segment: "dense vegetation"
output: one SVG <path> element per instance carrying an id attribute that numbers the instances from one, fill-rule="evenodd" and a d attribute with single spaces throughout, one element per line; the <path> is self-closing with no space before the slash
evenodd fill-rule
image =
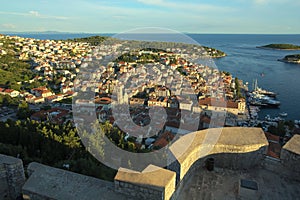
<path id="1" fill-rule="evenodd" d="M 8 53 L 5 55 L 0 55 L 0 87 L 5 87 L 17 90 L 20 90 L 21 85 L 17 82 L 27 81 L 33 78 L 36 75 L 31 71 L 31 67 L 29 63 L 22 61 L 20 61 L 16 56 L 20 53 L 18 49 L 15 49 L 14 45 L 14 41 L 7 39 L 2 39 L 0 42 L 3 43 L 2 49 L 6 51 Z"/>
<path id="2" fill-rule="evenodd" d="M 271 126 L 268 128 L 268 132 L 272 133 L 274 135 L 281 136 L 279 137 L 284 137 L 286 134 L 287 130 L 293 131 L 292 130 L 294 129 L 295 125 L 296 124 L 292 121 L 283 121 L 279 122 L 277 127 L 273 126 Z"/>
<path id="3" fill-rule="evenodd" d="M 138 41 L 130 40 L 130 43 L 125 44 L 129 47 L 135 47 L 133 48 L 140 47 L 144 47 L 146 48 L 141 48 L 141 50 L 150 50 L 154 52 L 165 51 L 162 49 L 173 48 L 192 49 L 195 47 L 200 47 L 199 45 L 187 44 L 183 43 L 169 42 L 160 42 L 150 41 L 152 42 L 146 41 Z M 110 37 L 100 36 L 93 36 L 89 37 L 81 38 L 70 39 L 67 41 L 76 42 L 86 42 L 92 45 L 96 46 L 100 44 L 104 41 L 109 39 L 109 41 L 118 41 L 118 39 Z M 214 48 L 203 46 L 201 46 L 205 52 L 210 52 L 208 55 L 212 56 L 213 58 L 217 58 L 226 56 L 227 55 L 223 52 Z"/>
<path id="4" fill-rule="evenodd" d="M 21 86 L 18 82 L 27 81 L 33 78 L 34 77 L 34 73 L 30 70 L 30 64 L 27 63 L 23 61 L 18 60 L 15 56 L 16 55 L 4 55 L 0 56 L 0 75 L 1 73 L 0 80 L 0 86 L 11 88 L 16 90 L 20 90 Z"/>
<path id="5" fill-rule="evenodd" d="M 237 99 L 244 98 L 244 97 L 241 91 L 240 82 L 238 78 L 235 78 L 235 83 L 236 97 Z"/>
<path id="6" fill-rule="evenodd" d="M 260 48 L 270 48 L 275 49 L 290 50 L 299 50 L 300 48 L 300 46 L 291 44 L 271 44 L 263 46 Z"/>
<path id="7" fill-rule="evenodd" d="M 300 54 L 297 54 L 293 55 L 289 55 L 285 56 L 285 59 L 300 59 Z"/>
<path id="8" fill-rule="evenodd" d="M 0 105 L 1 107 L 4 106 L 17 107 L 18 106 L 20 102 L 20 98 L 12 98 L 12 97 L 8 95 L 4 95 L 0 94 Z"/>
<path id="9" fill-rule="evenodd" d="M 139 56 L 133 55 L 129 53 L 125 53 L 127 54 L 124 54 L 117 58 L 116 61 L 117 62 L 123 61 L 124 62 L 131 62 L 144 63 L 144 64 L 153 61 L 151 62 L 155 61 L 153 62 L 159 62 L 161 59 L 159 55 L 149 54 L 143 54 Z"/>
<path id="10" fill-rule="evenodd" d="M 300 54 L 296 54 L 294 55 L 288 55 L 283 58 L 284 59 L 280 59 L 277 61 L 280 61 L 290 63 L 299 64 L 300 62 Z"/>
<path id="11" fill-rule="evenodd" d="M 67 41 L 76 42 L 86 42 L 92 45 L 96 46 L 98 45 L 107 39 L 109 37 L 101 36 L 90 36 L 92 37 L 78 38 L 70 39 Z"/>
<path id="12" fill-rule="evenodd" d="M 76 129 L 70 121 L 64 125 L 51 124 L 50 122 L 39 122 L 28 119 L 21 121 L 15 121 L 0 122 L 0 154 L 4 154 L 21 158 L 26 166 L 31 162 L 39 162 L 53 167 L 64 168 L 65 165 L 69 165 L 68 170 L 79 173 L 103 179 L 112 181 L 116 173 L 116 171 L 104 165 L 98 161 L 89 153 L 81 142 Z M 108 122 L 107 122 L 100 125 L 101 128 L 110 141 L 120 148 L 132 152 L 143 153 L 151 151 L 147 149 L 140 149 L 135 143 L 136 138 L 130 137 L 125 140 L 125 133 L 114 127 Z M 28 105 L 25 103 L 20 103 L 18 114 L 21 115 L 28 109 Z M 99 138 L 91 138 L 89 139 L 93 143 L 95 139 L 97 144 L 99 142 Z M 102 155 L 105 156 L 105 151 Z"/>
<path id="13" fill-rule="evenodd" d="M 69 170 L 79 173 L 107 180 L 112 180 L 115 175 L 116 171 L 103 165 L 94 158 L 93 158 L 91 154 L 87 152 L 81 143 L 80 139 L 77 135 L 76 130 L 70 122 L 65 125 L 56 125 L 45 122 L 44 123 L 32 121 L 28 119 L 24 121 L 8 121 L 5 123 L 0 121 L 0 154 L 4 154 L 9 155 L 23 159 L 25 165 L 26 165 L 33 161 L 56 167 L 63 168 L 63 164 L 69 164 L 70 166 Z"/>

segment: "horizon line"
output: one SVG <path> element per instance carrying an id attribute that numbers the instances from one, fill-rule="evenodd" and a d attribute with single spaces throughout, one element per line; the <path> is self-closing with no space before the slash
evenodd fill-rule
<path id="1" fill-rule="evenodd" d="M 43 34 L 95 34 L 99 35 L 103 34 L 108 35 L 114 35 L 122 33 L 127 34 L 150 34 L 148 33 L 135 33 L 117 32 L 116 33 L 110 32 L 71 32 L 65 31 L 67 32 L 61 31 L 0 31 L 0 34 Z M 197 34 L 201 35 L 201 34 L 224 35 L 300 35 L 300 33 L 233 33 L 222 33 L 214 32 L 210 33 L 192 32 L 180 32 L 180 31 L 177 33 L 149 33 L 152 34 L 176 34 L 180 33 L 185 34 Z"/>

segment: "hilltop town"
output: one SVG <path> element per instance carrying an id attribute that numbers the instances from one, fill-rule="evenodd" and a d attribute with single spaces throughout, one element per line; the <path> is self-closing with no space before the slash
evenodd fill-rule
<path id="1" fill-rule="evenodd" d="M 222 72 L 210 65 L 212 59 L 226 54 L 213 48 L 182 44 L 171 43 L 110 40 L 100 37 L 62 41 L 50 40 L 44 40 L 0 35 L 0 45 L 1 71 L 3 75 L 0 79 L 0 102 L 2 106 L 0 114 L 0 128 L 5 132 L 17 132 L 12 127 L 36 127 L 24 130 L 21 135 L 12 135 L 8 139 L 5 134 L 1 136 L 6 145 L 18 145 L 29 147 L 25 150 L 20 150 L 18 146 L 4 146 L 2 152 L 13 156 L 17 151 L 26 163 L 36 159 L 45 164 L 54 165 L 74 171 L 110 180 L 115 172 L 102 166 L 101 173 L 96 170 L 100 165 L 88 155 L 84 165 L 78 166 L 80 162 L 83 146 L 75 130 L 75 124 L 80 122 L 81 118 L 74 122 L 74 114 L 88 117 L 95 113 L 108 138 L 118 147 L 133 152 L 145 152 L 154 151 L 166 146 L 176 137 L 200 130 L 210 128 L 242 126 L 257 126 L 276 135 L 275 149 L 268 153 L 277 159 L 280 151 L 282 137 L 286 143 L 295 132 L 295 124 L 285 122 L 263 121 L 256 120 L 253 116 L 254 108 L 247 103 L 247 85 L 237 78 L 232 76 L 229 72 Z M 167 117 L 158 116 L 161 122 L 154 125 L 139 137 L 130 134 L 137 127 L 128 125 L 132 121 L 143 128 L 151 123 L 150 110 L 155 107 L 164 108 Z M 114 119 L 112 106 L 113 102 L 117 102 L 117 110 L 123 111 L 128 104 L 130 117 L 120 114 L 124 118 Z M 37 137 L 35 145 L 28 143 L 19 137 L 25 138 Z M 31 146 L 40 146 L 43 142 L 49 146 L 36 150 Z M 93 94 L 92 100 L 85 97 L 88 92 Z M 51 148 L 56 148 L 58 153 L 51 155 Z M 67 157 L 67 165 L 61 165 Z M 79 109 L 72 109 L 72 105 Z M 57 141 L 61 146 L 57 147 Z"/>
<path id="2" fill-rule="evenodd" d="M 0 79 L 0 102 L 2 106 L 0 116 L 0 153 L 17 157 L 22 160 L 29 171 L 36 165 L 33 161 L 70 171 L 102 179 L 93 179 L 69 172 L 68 176 L 97 182 L 108 194 L 123 197 L 135 195 L 143 198 L 163 196 L 166 200 L 177 195 L 173 186 L 178 182 L 181 171 L 172 165 L 168 166 L 168 170 L 159 168 L 158 173 L 171 179 L 172 186 L 166 186 L 158 181 L 150 182 L 164 188 L 165 192 L 151 191 L 145 186 L 146 193 L 139 193 L 139 187 L 130 184 L 144 185 L 144 181 L 138 182 L 131 176 L 144 177 L 140 180 L 150 181 L 151 177 L 140 174 L 132 174 L 121 168 L 117 171 L 102 164 L 89 153 L 81 140 L 75 126 L 89 128 L 95 124 L 84 124 L 85 120 L 95 116 L 108 139 L 118 147 L 124 150 L 137 153 L 154 152 L 162 148 L 184 142 L 183 138 L 197 134 L 197 141 L 206 129 L 213 128 L 242 126 L 249 127 L 262 127 L 259 129 L 227 128 L 222 132 L 227 132 L 224 144 L 220 144 L 220 153 L 226 152 L 223 148 L 240 156 L 244 150 L 237 150 L 236 145 L 240 148 L 244 145 L 252 144 L 257 148 L 256 142 L 260 137 L 266 162 L 279 162 L 282 157 L 282 148 L 299 130 L 299 125 L 289 121 L 267 119 L 259 121 L 254 115 L 258 108 L 250 105 L 252 96 L 264 90 L 260 89 L 250 94 L 246 84 L 228 72 L 220 71 L 212 66 L 210 60 L 226 54 L 212 48 L 183 44 L 151 42 L 124 41 L 99 37 L 61 41 L 24 38 L 13 36 L 0 36 L 0 70 L 3 75 Z M 48 196 L 47 192 L 36 187 L 37 191 L 32 191 L 29 182 L 24 185 L 23 167 L 22 161 L 16 168 L 21 177 L 10 187 L 23 187 L 23 195 L 34 196 L 30 193 Z M 151 108 L 163 108 L 166 115 L 156 113 L 156 121 L 151 118 Z M 249 137 L 246 144 L 238 145 L 233 133 L 244 139 Z M 37 164 L 37 169 L 46 167 L 47 172 L 58 170 Z M 190 165 L 199 158 L 195 158 L 186 169 L 181 167 L 180 169 L 193 171 Z M 129 161 L 121 166 L 129 169 L 131 165 Z M 75 187 L 76 182 L 71 178 L 71 188 Z M 117 155 L 111 155 L 112 159 L 119 159 Z M 257 133 L 255 139 L 249 136 Z M 11 192 L 10 196 L 19 195 Z M 28 180 L 35 179 L 32 175 Z M 235 140 L 235 145 L 229 145 Z M 249 134 L 244 135 L 247 129 Z M 253 157 L 258 158 L 260 153 Z M 144 130 L 147 125 L 152 125 Z M 46 173 L 38 170 L 42 174 Z"/>
<path id="3" fill-rule="evenodd" d="M 146 63 L 158 64 L 152 68 L 156 82 L 143 83 L 131 91 L 127 91 L 130 105 L 138 108 L 132 109 L 133 115 L 138 115 L 139 105 L 144 106 L 143 110 L 149 106 L 159 106 L 167 108 L 174 116 L 168 124 L 179 124 L 180 118 L 177 112 L 182 109 L 195 113 L 202 113 L 204 123 L 201 127 L 208 128 L 211 112 L 217 108 L 223 112 L 230 111 L 226 122 L 232 126 L 236 125 L 238 119 L 247 119 L 245 101 L 242 97 L 239 86 L 240 82 L 236 80 L 228 73 L 222 72 L 205 65 L 193 63 L 184 58 L 190 52 L 186 45 L 182 49 L 175 47 L 164 50 L 150 49 L 143 49 L 123 55 L 107 66 L 100 66 L 97 70 L 100 80 L 95 90 L 95 102 L 98 106 L 97 112 L 102 114 L 102 122 L 112 117 L 108 115 L 104 118 L 103 113 L 110 113 L 108 106 L 111 102 L 111 95 L 114 88 L 118 83 L 117 77 L 125 74 L 133 76 L 137 73 L 139 77 L 146 78 L 147 74 L 139 73 L 146 70 Z M 13 36 L 0 36 L 1 58 L 10 55 L 31 66 L 26 69 L 29 75 L 23 80 L 9 81 L 2 81 L 0 90 L 0 94 L 9 96 L 24 101 L 24 107 L 28 110 L 33 110 L 30 114 L 24 116 L 39 121 L 51 120 L 55 123 L 64 123 L 72 118 L 70 106 L 72 98 L 78 94 L 74 89 L 74 81 L 79 73 L 83 73 L 81 67 L 87 63 L 105 57 L 105 54 L 113 53 L 124 42 L 118 41 L 113 45 L 99 45 L 107 51 L 100 55 L 91 43 L 74 40 L 61 41 L 32 39 Z M 197 104 L 180 96 L 185 94 L 183 81 L 175 83 L 174 88 L 168 88 L 164 86 L 178 77 L 184 76 L 192 88 L 193 92 L 199 100 Z M 203 56 L 218 57 L 225 54 L 213 48 L 196 49 L 193 45 L 192 50 Z M 140 117 L 136 123 L 140 123 L 144 118 Z M 167 45 L 162 42 L 155 45 Z M 9 69 L 1 68 L 6 73 Z M 42 109 L 47 105 L 49 110 Z M 13 114 L 8 109 L 7 114 Z M 180 103 L 177 99 L 183 99 Z"/>

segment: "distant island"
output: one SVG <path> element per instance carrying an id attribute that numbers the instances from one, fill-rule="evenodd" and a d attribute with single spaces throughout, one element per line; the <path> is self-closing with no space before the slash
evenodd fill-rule
<path id="1" fill-rule="evenodd" d="M 283 58 L 284 59 L 279 59 L 278 61 L 289 63 L 298 64 L 300 64 L 300 54 L 297 54 L 293 55 L 288 55 Z"/>
<path id="2" fill-rule="evenodd" d="M 300 50 L 300 46 L 292 44 L 268 44 L 270 45 L 260 46 L 256 48 L 269 49 L 284 50 Z"/>

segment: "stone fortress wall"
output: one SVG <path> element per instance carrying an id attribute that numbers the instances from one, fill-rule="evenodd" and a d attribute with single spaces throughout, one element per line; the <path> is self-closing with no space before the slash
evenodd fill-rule
<path id="1" fill-rule="evenodd" d="M 30 176 L 23 187 L 23 192 L 25 199 L 29 200 L 60 199 L 132 199 L 176 199 L 177 195 L 180 191 L 182 186 L 193 174 L 194 170 L 203 170 L 208 158 L 214 158 L 214 163 L 215 167 L 243 170 L 251 169 L 262 165 L 265 161 L 265 156 L 268 145 L 268 142 L 262 130 L 258 128 L 240 128 L 231 128 L 211 129 L 200 131 L 183 136 L 170 147 L 171 156 L 176 158 L 175 162 L 171 164 L 165 169 L 152 165 L 148 166 L 143 172 L 138 172 L 121 168 L 118 172 L 113 183 L 85 176 L 35 163 L 30 164 L 27 171 Z M 0 156 L 0 186 L 4 186 L 6 193 L 0 190 L 0 195 L 9 194 L 7 199 L 15 199 L 16 196 L 21 193 L 21 185 L 25 180 L 21 160 L 4 156 Z M 283 147 L 282 155 L 282 163 L 275 169 L 288 171 L 294 176 L 299 177 L 300 172 L 298 168 L 300 159 L 300 138 L 298 135 L 293 138 Z M 8 159 L 14 159 L 18 165 L 13 169 L 4 166 Z M 217 136 L 220 134 L 216 141 L 210 140 L 205 136 Z M 190 145 L 186 148 L 188 142 Z M 8 176 L 3 174 L 12 174 Z"/>
<path id="2" fill-rule="evenodd" d="M 24 185 L 25 181 L 25 175 L 22 160 L 15 158 L 3 155 L 0 155 L 0 199 L 16 199 L 21 196 L 22 196 L 22 186 Z"/>
<path id="3" fill-rule="evenodd" d="M 120 168 L 115 178 L 115 187 L 117 192 L 131 196 L 132 196 L 136 199 L 170 199 L 175 190 L 175 184 L 176 176 L 175 172 L 160 168 L 154 165 L 150 165 L 142 172 L 137 172 L 126 169 Z"/>
<path id="4" fill-rule="evenodd" d="M 284 167 L 290 169 L 289 171 L 291 171 L 296 174 L 298 175 L 294 177 L 297 178 L 300 180 L 300 141 L 300 135 L 295 135 L 283 148 L 281 152 L 281 160 L 283 161 L 282 163 Z"/>
<path id="5" fill-rule="evenodd" d="M 131 189 L 127 187 L 127 184 L 133 184 L 140 187 L 152 177 L 160 177 L 146 184 L 157 187 L 162 187 L 160 196 L 164 199 L 176 199 L 176 188 L 180 189 L 180 185 L 184 183 L 193 172 L 195 169 L 199 169 L 199 167 L 205 165 L 207 158 L 214 158 L 216 167 L 235 169 L 250 169 L 256 166 L 259 166 L 263 160 L 267 150 L 268 142 L 261 128 L 242 128 L 238 127 L 236 128 L 223 128 L 209 129 L 188 134 L 184 136 L 170 146 L 171 155 L 168 155 L 176 158 L 176 161 L 167 167 L 167 169 L 157 168 L 166 174 L 171 172 L 176 173 L 176 177 L 171 176 L 155 175 L 156 172 L 127 172 L 123 170 L 119 170 L 115 179 L 120 185 L 117 190 L 126 194 L 139 195 L 143 199 L 147 199 L 147 196 L 143 195 L 142 190 L 136 190 L 134 194 Z M 140 181 L 136 181 L 137 177 L 142 179 Z M 208 136 L 217 136 L 212 138 Z M 122 184 L 126 186 L 121 186 Z"/>
<path id="6" fill-rule="evenodd" d="M 221 168 L 240 169 L 249 169 L 260 164 L 263 159 L 267 149 L 268 143 L 262 130 L 257 128 L 218 128 L 214 129 L 209 129 L 192 133 L 183 137 L 170 147 L 171 151 L 178 161 L 173 163 L 167 168 L 177 173 L 177 181 L 180 182 L 185 176 L 193 165 L 198 162 L 203 164 L 208 156 L 214 158 L 216 166 Z M 193 141 L 183 155 L 180 155 L 181 147 L 189 141 Z M 211 144 L 210 140 L 211 135 L 216 135 L 214 140 Z"/>

